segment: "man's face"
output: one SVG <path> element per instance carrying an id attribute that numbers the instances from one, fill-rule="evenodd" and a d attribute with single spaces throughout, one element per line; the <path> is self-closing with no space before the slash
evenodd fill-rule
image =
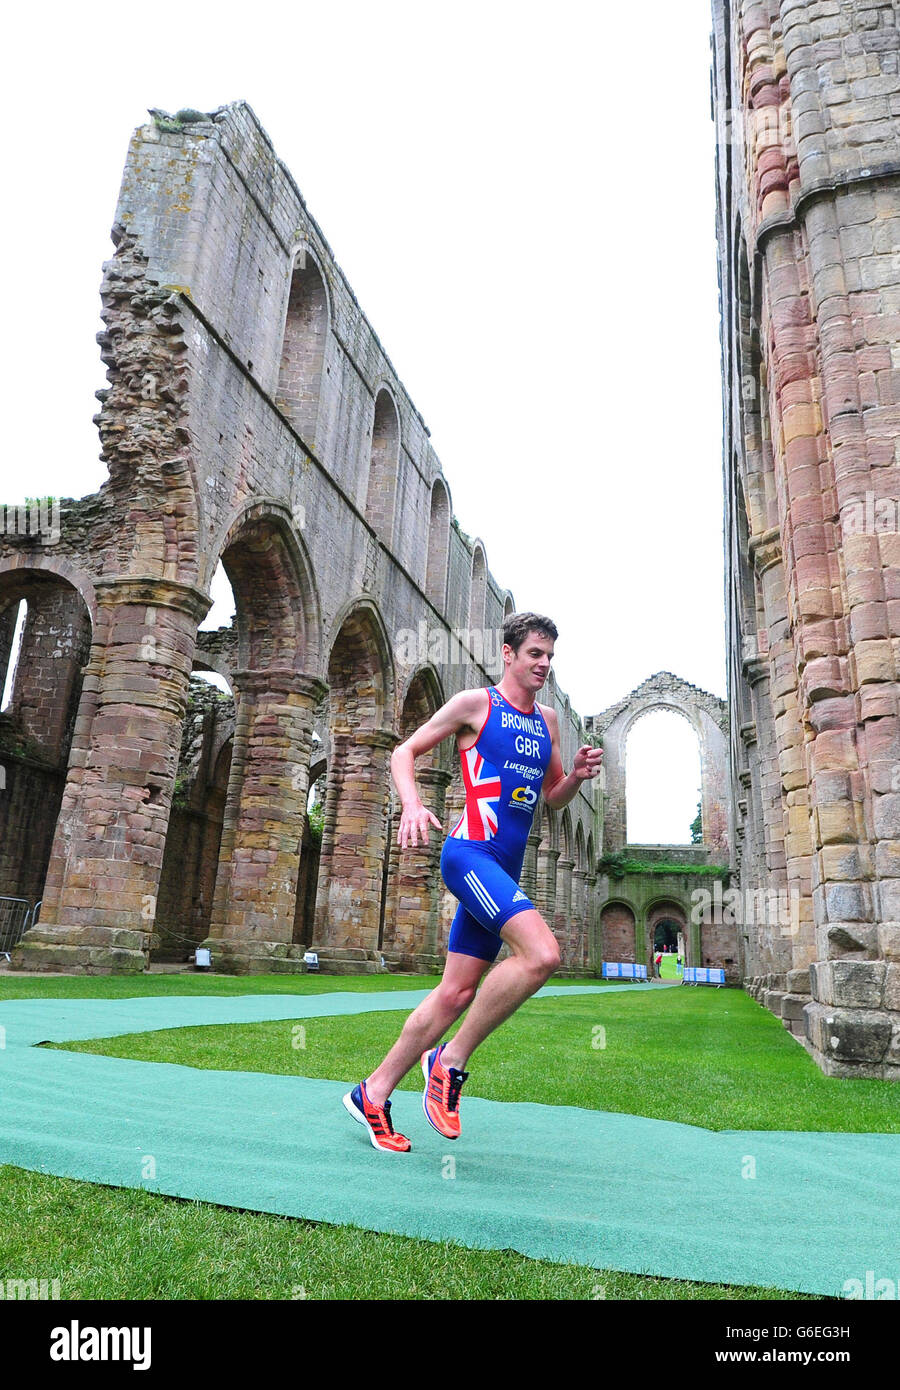
<path id="1" fill-rule="evenodd" d="M 535 631 L 529 631 L 516 653 L 507 643 L 503 647 L 503 654 L 507 664 L 507 671 L 518 678 L 535 693 L 540 690 L 547 678 L 554 653 L 554 644 L 552 639 L 544 636 Z"/>

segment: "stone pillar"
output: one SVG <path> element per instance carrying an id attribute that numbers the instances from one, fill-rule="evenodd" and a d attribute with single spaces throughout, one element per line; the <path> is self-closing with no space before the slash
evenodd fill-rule
<path id="1" fill-rule="evenodd" d="M 594 872 L 588 874 L 586 882 L 587 908 L 587 917 L 586 928 L 581 941 L 581 949 L 577 957 L 578 968 L 599 973 L 601 965 L 601 954 L 599 924 L 599 906 L 597 890 L 598 875 Z"/>
<path id="2" fill-rule="evenodd" d="M 553 930 L 556 910 L 557 886 L 557 862 L 561 851 L 549 847 L 539 846 L 537 853 L 536 895 L 536 906 L 547 923 Z"/>
<path id="3" fill-rule="evenodd" d="M 25 935 L 13 954 L 12 968 L 31 970 L 65 969 L 81 973 L 135 973 L 145 969 L 155 917 L 156 902 L 198 624 L 210 607 L 210 599 L 192 586 L 155 577 L 97 580 L 97 625 L 84 680 L 64 792 L 44 892 L 40 924 Z"/>
<path id="4" fill-rule="evenodd" d="M 440 966 L 439 946 L 442 882 L 440 876 L 440 859 L 444 834 L 429 826 L 429 843 L 400 851 L 397 841 L 401 810 L 399 805 L 392 816 L 388 897 L 386 905 L 382 953 L 395 969 L 436 969 Z M 444 824 L 446 791 L 453 775 L 444 769 L 427 767 L 415 770 L 424 805 Z"/>
<path id="5" fill-rule="evenodd" d="M 526 845 L 520 882 L 522 890 L 534 902 L 537 898 L 537 856 L 540 840 L 534 836 L 529 836 Z"/>
<path id="6" fill-rule="evenodd" d="M 765 856 L 762 872 L 747 880 L 742 876 L 742 886 L 792 890 L 801 897 L 797 932 L 794 936 L 767 922 L 754 922 L 755 936 L 763 960 L 763 973 L 785 973 L 798 963 L 805 967 L 815 954 L 812 923 L 810 815 L 800 691 L 789 618 L 786 580 L 779 531 L 776 527 L 751 539 L 750 547 L 761 590 L 765 615 L 764 644 L 758 663 L 747 664 L 759 756 Z"/>
<path id="7" fill-rule="evenodd" d="M 888 466 L 894 464 L 896 427 L 885 415 L 880 430 L 874 427 L 873 360 L 890 376 L 889 353 L 861 344 L 865 297 L 855 290 L 857 271 L 843 248 L 846 226 L 833 198 L 822 198 L 804 208 L 807 266 L 800 268 L 794 230 L 771 235 L 764 250 L 776 407 L 772 413 L 786 481 L 779 499 L 779 520 L 785 553 L 792 555 L 790 640 L 797 682 L 797 712 L 806 734 L 796 788 L 786 794 L 786 856 L 792 835 L 802 847 L 812 839 L 811 885 L 815 923 L 815 963 L 810 967 L 811 1003 L 805 1006 L 807 1032 L 816 1061 L 828 1075 L 900 1078 L 897 1014 L 884 999 L 888 952 L 900 935 L 900 883 L 895 879 L 900 826 L 893 771 L 900 761 L 900 734 L 892 582 L 900 555 L 897 537 L 866 525 L 865 500 L 889 493 Z M 768 1007 L 780 1004 L 792 981 L 777 975 L 769 979 Z"/>
<path id="8" fill-rule="evenodd" d="M 298 877 L 307 792 L 314 708 L 326 689 L 324 682 L 311 675 L 287 669 L 235 671 L 236 719 L 233 750 L 209 936 L 203 944 L 211 949 L 213 968 L 236 973 L 300 972 L 304 969 L 302 946 L 292 944 Z"/>
<path id="9" fill-rule="evenodd" d="M 572 891 L 572 873 L 574 866 L 574 861 L 570 859 L 558 859 L 556 867 L 556 898 L 552 920 L 547 918 L 560 943 L 566 941 L 573 932 Z"/>
<path id="10" fill-rule="evenodd" d="M 573 881 L 571 923 L 570 930 L 576 939 L 584 929 L 586 910 L 586 886 L 587 874 L 585 869 L 575 868 L 572 874 Z"/>
<path id="11" fill-rule="evenodd" d="M 875 519 L 886 501 L 888 517 L 895 518 L 897 435 L 895 373 L 890 346 L 896 337 L 887 306 L 897 298 L 899 278 L 891 240 L 879 227 L 880 218 L 896 211 L 896 187 L 864 194 L 854 207 L 867 221 L 848 236 L 849 198 L 825 198 L 806 209 L 809 262 L 820 352 L 822 424 L 841 526 L 828 529 L 813 553 L 831 586 L 806 607 L 806 633 L 817 618 L 815 658 L 803 669 L 802 687 L 815 737 L 809 748 L 815 850 L 813 893 L 816 910 L 816 961 L 810 972 L 813 1002 L 805 1008 L 809 1039 L 824 1073 L 900 1080 L 900 718 L 898 672 L 900 538 L 894 519 L 886 530 Z M 837 548 L 843 563 L 825 569 Z M 823 628 L 832 639 L 826 644 L 818 636 Z M 830 628 L 821 620 L 835 614 Z M 867 279 L 877 266 L 878 280 Z"/>
<path id="12" fill-rule="evenodd" d="M 400 737 L 391 729 L 355 731 L 338 727 L 332 733 L 333 756 L 330 764 L 315 920 L 315 941 L 311 947 L 333 957 L 336 951 L 347 951 L 360 960 L 376 958 L 380 918 L 384 856 L 386 852 L 386 815 L 390 785 L 389 758 Z"/>

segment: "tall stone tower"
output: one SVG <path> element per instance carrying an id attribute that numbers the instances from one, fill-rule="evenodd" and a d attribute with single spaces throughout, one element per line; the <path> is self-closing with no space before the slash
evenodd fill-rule
<path id="1" fill-rule="evenodd" d="M 717 225 L 724 383 L 724 459 L 734 880 L 748 891 L 778 889 L 798 906 L 773 924 L 748 911 L 739 930 L 744 980 L 775 1012 L 791 1019 L 827 1075 L 900 1078 L 900 390 L 900 15 L 890 0 L 713 0 L 713 103 L 717 134 Z"/>

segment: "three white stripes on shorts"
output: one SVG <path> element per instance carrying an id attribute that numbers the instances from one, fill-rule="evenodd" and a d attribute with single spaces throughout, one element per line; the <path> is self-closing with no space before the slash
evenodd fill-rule
<path id="1" fill-rule="evenodd" d="M 473 871 L 465 873 L 465 881 L 479 900 L 491 918 L 495 917 L 499 911 L 499 907 Z"/>

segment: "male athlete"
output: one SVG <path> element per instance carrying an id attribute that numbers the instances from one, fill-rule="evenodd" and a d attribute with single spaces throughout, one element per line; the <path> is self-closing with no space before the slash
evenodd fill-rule
<path id="1" fill-rule="evenodd" d="M 518 883 L 538 795 L 555 810 L 571 802 L 581 783 L 599 773 L 603 750 L 584 745 L 577 751 L 572 772 L 565 775 L 561 761 L 557 715 L 551 707 L 536 704 L 534 698 L 547 679 L 558 631 L 550 619 L 530 612 L 508 617 L 503 628 L 503 677 L 495 687 L 460 691 L 391 754 L 391 772 L 403 804 L 397 841 L 402 849 L 428 843 L 428 823 L 441 831 L 441 823 L 422 804 L 415 785 L 414 759 L 455 733 L 466 792 L 465 809 L 441 849 L 441 875 L 460 904 L 450 928 L 447 962 L 441 982 L 409 1016 L 396 1043 L 377 1069 L 342 1099 L 349 1113 L 367 1128 L 372 1145 L 383 1152 L 406 1152 L 411 1142 L 392 1128 L 389 1095 L 419 1059 L 426 1079 L 422 1106 L 430 1123 L 447 1140 L 460 1135 L 459 1098 L 468 1059 L 479 1044 L 547 981 L 561 963 L 557 939 Z M 506 941 L 513 953 L 492 970 L 476 996 L 476 988 Z M 454 1038 L 435 1046 L 470 1003 L 468 1016 Z"/>

